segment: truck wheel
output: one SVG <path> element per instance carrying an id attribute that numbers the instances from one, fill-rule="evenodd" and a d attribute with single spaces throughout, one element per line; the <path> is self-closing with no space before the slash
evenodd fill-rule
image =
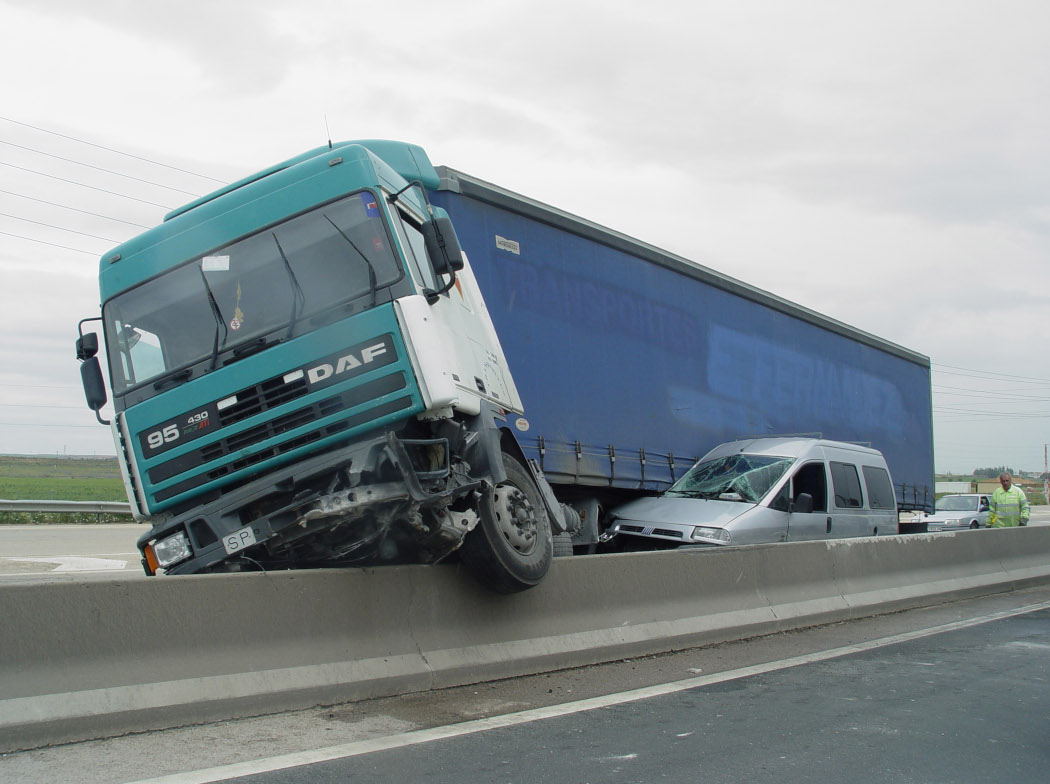
<path id="1" fill-rule="evenodd" d="M 979 525 L 978 521 L 974 520 L 975 521 L 971 521 L 971 523 L 969 527 L 971 529 L 978 529 Z"/>
<path id="2" fill-rule="evenodd" d="M 528 471 L 516 460 L 504 453 L 502 457 L 508 479 L 480 502 L 478 510 L 480 522 L 466 537 L 460 550 L 461 561 L 480 582 L 501 593 L 512 593 L 525 590 L 538 584 L 549 570 L 553 556 L 553 541 L 551 527 L 540 493 Z"/>

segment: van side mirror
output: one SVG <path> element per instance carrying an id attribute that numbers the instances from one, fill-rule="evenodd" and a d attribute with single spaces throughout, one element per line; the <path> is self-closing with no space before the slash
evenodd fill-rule
<path id="1" fill-rule="evenodd" d="M 427 251 L 436 275 L 441 276 L 463 269 L 464 265 L 462 250 L 454 228 L 450 219 L 445 216 L 436 216 L 423 223 L 422 230 Z"/>
<path id="2" fill-rule="evenodd" d="M 812 495 L 808 493 L 800 493 L 790 507 L 790 511 L 805 514 L 812 513 L 814 505 L 814 501 Z"/>

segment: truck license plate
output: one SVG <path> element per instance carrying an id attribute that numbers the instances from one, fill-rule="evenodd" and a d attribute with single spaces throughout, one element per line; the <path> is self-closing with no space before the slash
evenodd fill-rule
<path id="1" fill-rule="evenodd" d="M 250 546 L 256 543 L 256 537 L 251 525 L 248 525 L 224 537 L 223 542 L 225 551 L 229 554 L 233 554 Z"/>

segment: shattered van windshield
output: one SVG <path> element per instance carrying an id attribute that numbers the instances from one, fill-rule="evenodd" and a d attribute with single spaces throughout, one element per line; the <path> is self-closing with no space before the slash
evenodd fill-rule
<path id="1" fill-rule="evenodd" d="M 791 458 L 738 454 L 697 463 L 677 482 L 667 491 L 666 495 L 743 501 L 755 504 L 772 488 L 794 462 Z"/>
<path id="2" fill-rule="evenodd" d="M 376 291 L 399 281 L 404 276 L 373 193 L 361 192 L 313 210 L 194 259 L 110 300 L 104 307 L 107 346 L 115 395 L 203 360 L 217 361 L 219 354 L 284 328 L 288 334 L 301 320 L 355 300 L 363 309 L 375 305 Z"/>

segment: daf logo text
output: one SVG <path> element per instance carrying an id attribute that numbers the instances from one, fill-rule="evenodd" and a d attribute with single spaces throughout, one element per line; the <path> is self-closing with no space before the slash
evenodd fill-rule
<path id="1" fill-rule="evenodd" d="M 332 377 L 373 362 L 376 357 L 386 353 L 386 346 L 381 342 L 361 349 L 358 356 L 351 352 L 340 357 L 334 364 L 325 363 L 306 370 L 309 383 L 313 385 Z"/>

